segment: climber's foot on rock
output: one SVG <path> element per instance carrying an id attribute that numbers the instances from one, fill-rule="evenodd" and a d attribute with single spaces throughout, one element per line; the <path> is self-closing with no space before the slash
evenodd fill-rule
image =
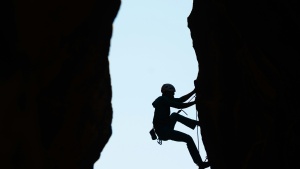
<path id="1" fill-rule="evenodd" d="M 200 169 L 204 169 L 210 166 L 209 162 L 202 162 L 198 164 L 199 168 Z"/>

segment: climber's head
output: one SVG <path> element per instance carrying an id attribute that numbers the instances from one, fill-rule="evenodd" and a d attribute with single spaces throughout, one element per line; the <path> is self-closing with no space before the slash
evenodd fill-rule
<path id="1" fill-rule="evenodd" d="M 169 83 L 165 84 L 161 87 L 161 91 L 163 95 L 171 98 L 174 98 L 174 95 L 176 91 L 174 86 L 171 84 L 167 84 Z"/>

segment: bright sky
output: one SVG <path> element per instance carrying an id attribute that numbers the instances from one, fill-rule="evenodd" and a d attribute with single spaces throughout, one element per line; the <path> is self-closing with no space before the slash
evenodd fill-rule
<path id="1" fill-rule="evenodd" d="M 192 8 L 192 0 L 123 0 L 120 10 L 114 24 L 113 36 L 111 42 L 111 47 L 109 56 L 113 95 L 112 101 L 113 111 L 113 118 L 112 125 L 113 133 L 108 143 L 105 147 L 100 158 L 96 163 L 94 169 L 115 169 L 119 168 L 126 169 L 181 169 L 185 168 L 192 169 L 199 169 L 192 161 L 185 143 L 172 141 L 164 141 L 161 146 L 155 141 L 151 140 L 149 132 L 152 127 L 152 122 L 154 111 L 152 103 L 157 97 L 161 95 L 160 90 L 163 83 L 170 83 L 174 85 L 177 91 L 174 97 L 179 97 L 193 90 L 194 86 L 192 82 L 196 79 L 198 71 L 198 66 L 190 35 L 190 31 L 187 26 L 187 20 Z M 197 146 L 197 130 L 192 130 L 177 122 L 175 129 L 186 133 L 192 136 Z M 185 110 L 188 114 L 188 118 L 196 119 L 196 110 L 194 105 L 192 107 Z M 199 133 L 200 145 L 200 155 L 205 160 L 206 154 L 202 144 L 201 136 Z M 178 111 L 172 108 L 172 112 Z"/>

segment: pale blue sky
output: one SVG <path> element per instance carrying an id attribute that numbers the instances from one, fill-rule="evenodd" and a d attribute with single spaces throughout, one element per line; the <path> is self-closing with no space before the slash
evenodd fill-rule
<path id="1" fill-rule="evenodd" d="M 112 102 L 113 110 L 113 118 L 112 125 L 113 133 L 108 143 L 105 147 L 101 155 L 100 160 L 94 165 L 95 169 L 115 169 L 119 168 L 126 169 L 181 169 L 185 168 L 192 169 L 198 169 L 190 157 L 186 144 L 182 142 L 164 141 L 162 145 L 158 145 L 156 141 L 152 141 L 148 131 L 152 128 L 152 121 L 154 109 L 151 104 L 157 97 L 161 95 L 160 90 L 161 85 L 165 83 L 172 83 L 176 88 L 175 97 L 179 97 L 189 92 L 194 88 L 193 81 L 197 78 L 198 66 L 190 35 L 190 32 L 187 26 L 187 18 L 191 11 L 192 7 L 192 0 L 123 0 L 117 17 L 114 23 L 114 28 L 109 57 L 113 94 Z M 178 123 L 177 122 L 175 129 L 191 135 L 197 146 L 197 130 L 192 130 Z M 186 109 L 189 118 L 196 119 L 196 110 L 194 105 L 190 108 Z M 200 137 L 200 154 L 204 160 L 206 156 L 202 143 L 201 134 Z"/>

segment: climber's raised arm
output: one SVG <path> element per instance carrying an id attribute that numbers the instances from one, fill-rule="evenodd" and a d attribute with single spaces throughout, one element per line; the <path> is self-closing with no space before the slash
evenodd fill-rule
<path id="1" fill-rule="evenodd" d="M 194 90 L 187 94 L 179 98 L 175 98 L 174 100 L 178 102 L 184 102 L 188 100 L 194 93 L 195 95 L 195 88 Z"/>

